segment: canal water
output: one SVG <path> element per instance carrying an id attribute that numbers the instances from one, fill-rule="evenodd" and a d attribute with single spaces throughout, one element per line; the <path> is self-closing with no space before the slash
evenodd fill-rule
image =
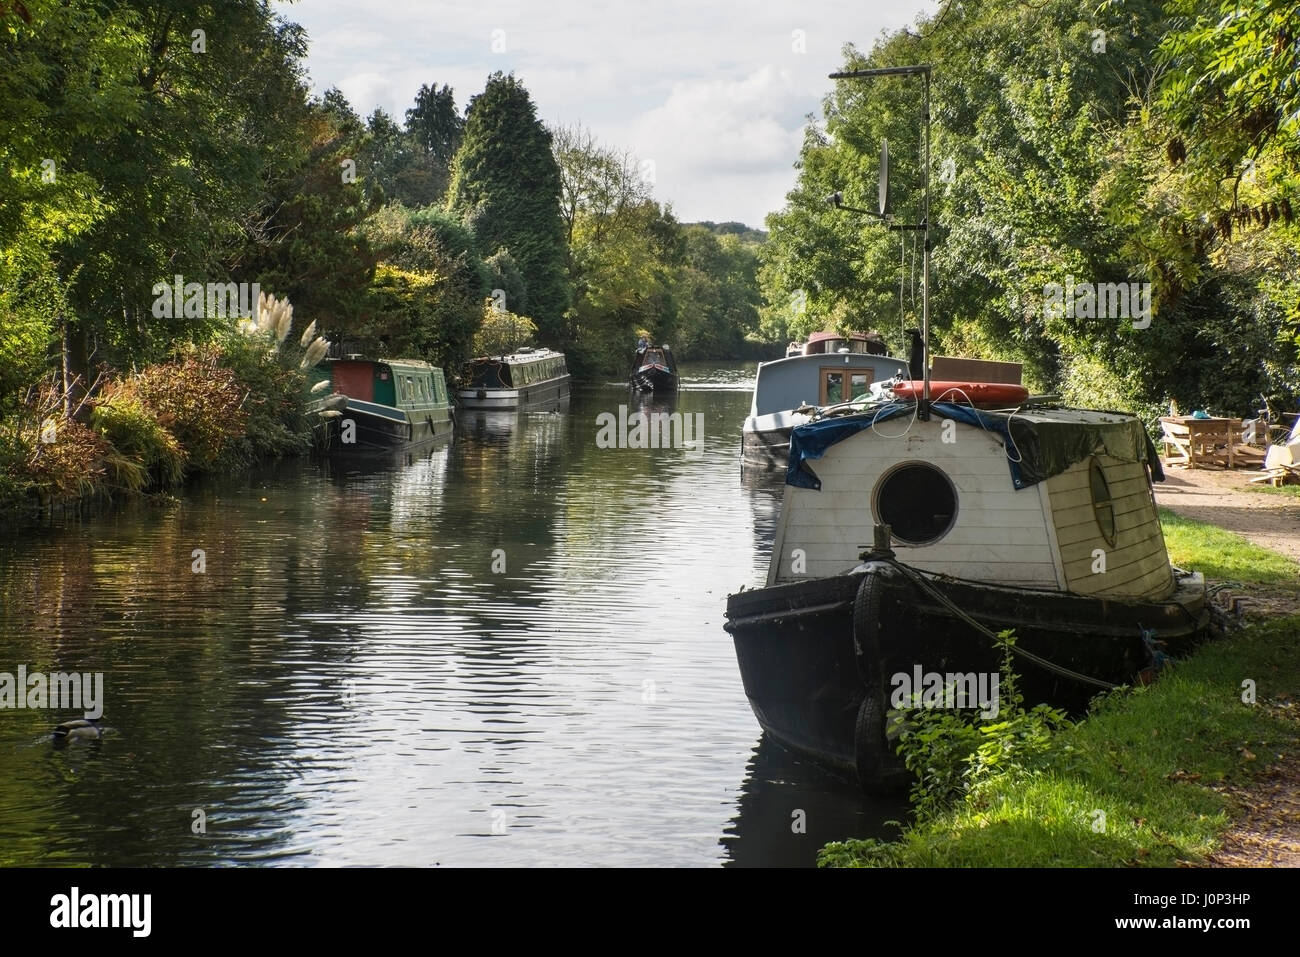
<path id="1" fill-rule="evenodd" d="M 70 711 L 0 709 L 0 865 L 811 865 L 822 843 L 851 836 L 888 836 L 903 807 L 864 799 L 854 787 L 764 740 L 746 701 L 723 615 L 727 593 L 762 582 L 778 508 L 778 488 L 742 484 L 739 467 L 740 426 L 748 407 L 754 366 L 686 366 L 681 394 L 652 408 L 703 421 L 703 441 L 695 448 L 606 448 L 599 431 L 630 398 L 617 384 L 576 391 L 566 415 L 464 415 L 450 445 L 362 468 L 307 460 L 188 488 L 177 506 L 136 505 L 104 516 L 0 537 L 0 672 L 104 674 L 104 740 L 54 749 L 48 734 Z"/>

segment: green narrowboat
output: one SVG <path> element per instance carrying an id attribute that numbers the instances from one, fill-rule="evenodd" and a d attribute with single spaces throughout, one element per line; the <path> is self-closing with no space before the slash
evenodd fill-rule
<path id="1" fill-rule="evenodd" d="M 401 451 L 411 446 L 450 438 L 453 428 L 452 406 L 443 370 L 421 360 L 405 359 L 370 360 L 353 355 L 346 358 L 327 359 L 313 371 L 316 381 L 329 381 L 330 393 L 313 403 L 312 411 L 320 412 L 326 419 L 324 446 L 328 452 L 344 454 Z"/>
<path id="2" fill-rule="evenodd" d="M 481 410 L 553 411 L 566 407 L 569 399 L 570 379 L 564 354 L 549 349 L 524 347 L 509 355 L 471 359 L 458 397 L 463 408 Z"/>

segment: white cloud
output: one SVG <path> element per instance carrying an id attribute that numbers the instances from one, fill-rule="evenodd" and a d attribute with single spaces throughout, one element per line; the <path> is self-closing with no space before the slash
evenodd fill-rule
<path id="1" fill-rule="evenodd" d="M 381 106 L 401 121 L 421 83 L 451 84 L 461 108 L 495 70 L 514 71 L 528 88 L 544 121 L 553 124 L 583 122 L 603 141 L 655 161 L 657 198 L 672 205 L 681 220 L 737 220 L 760 226 L 766 213 L 780 207 L 791 185 L 806 113 L 819 113 L 821 97 L 832 87 L 827 74 L 841 65 L 840 48 L 847 40 L 867 49 L 883 28 L 899 28 L 935 6 L 934 0 L 902 0 L 886 9 L 863 10 L 860 0 L 778 0 L 758 4 L 729 0 L 700 5 L 694 0 L 667 0 L 653 7 L 622 0 L 597 7 L 575 0 L 527 3 L 522 0 L 393 0 L 376 6 L 330 0 L 275 5 L 285 18 L 305 25 L 310 39 L 308 66 L 316 91 L 337 85 L 362 116 Z M 504 46 L 504 52 L 493 52 L 494 31 Z"/>

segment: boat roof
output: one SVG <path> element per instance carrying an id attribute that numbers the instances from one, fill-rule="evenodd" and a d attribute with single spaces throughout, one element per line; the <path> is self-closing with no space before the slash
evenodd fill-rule
<path id="1" fill-rule="evenodd" d="M 471 360 L 472 364 L 492 362 L 503 362 L 507 364 L 521 364 L 545 358 L 558 357 L 563 358 L 563 353 L 547 348 L 537 348 L 518 351 L 505 355 L 485 356 L 477 357 Z"/>
<path id="2" fill-rule="evenodd" d="M 390 367 L 413 371 L 438 371 L 437 367 L 424 360 L 418 359 L 394 359 L 384 358 L 376 359 L 356 355 L 340 357 L 332 357 L 326 360 L 331 363 L 344 362 L 354 362 L 386 365 Z"/>
<path id="3" fill-rule="evenodd" d="M 931 402 L 932 416 L 988 431 L 1002 442 L 1014 487 L 1021 490 L 1048 479 L 1100 450 L 1120 460 L 1144 462 L 1150 469 L 1154 480 L 1163 481 L 1163 472 L 1157 454 L 1141 419 L 1126 413 L 1059 406 L 1035 406 L 1007 411 L 987 411 L 952 402 Z M 916 415 L 916 402 L 888 401 L 848 414 L 827 416 L 792 429 L 787 484 L 820 489 L 820 481 L 806 463 L 821 457 L 829 447 L 863 432 L 873 433 L 876 423 L 899 417 Z"/>
<path id="4" fill-rule="evenodd" d="M 854 331 L 846 334 L 842 334 L 835 332 L 822 331 L 810 334 L 804 342 L 810 343 L 833 339 L 867 340 L 872 341 L 876 341 L 880 339 L 879 334 L 873 334 Z"/>
<path id="5" fill-rule="evenodd" d="M 761 362 L 758 367 L 759 375 L 765 369 L 794 365 L 801 363 L 815 365 L 843 364 L 847 358 L 849 364 L 859 363 L 872 364 L 882 360 L 897 365 L 904 373 L 908 368 L 908 363 L 904 360 L 893 356 L 868 353 L 821 353 L 792 355 Z"/>

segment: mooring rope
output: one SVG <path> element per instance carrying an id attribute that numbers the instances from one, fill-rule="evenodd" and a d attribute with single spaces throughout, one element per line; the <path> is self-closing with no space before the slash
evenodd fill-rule
<path id="1" fill-rule="evenodd" d="M 959 618 L 996 643 L 1003 643 L 998 635 L 966 613 L 917 571 L 892 558 L 875 559 L 883 561 L 897 569 L 928 593 Z M 1020 656 L 1046 670 L 1071 679 L 1096 686 L 1106 690 L 1113 690 L 1122 686 L 1075 671 L 1064 666 L 1059 665 L 1026 650 L 1013 643 L 1009 646 L 1013 653 Z"/>

